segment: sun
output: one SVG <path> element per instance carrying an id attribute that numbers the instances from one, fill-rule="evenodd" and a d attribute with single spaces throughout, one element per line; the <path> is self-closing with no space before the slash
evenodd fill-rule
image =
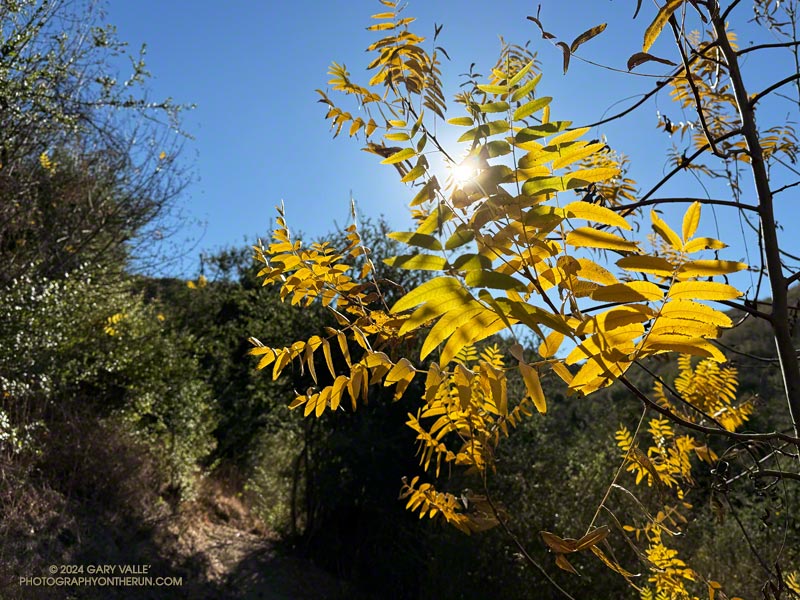
<path id="1" fill-rule="evenodd" d="M 467 184 L 477 176 L 479 171 L 477 165 L 477 161 L 472 157 L 467 157 L 465 160 L 450 167 L 450 175 L 456 186 L 461 187 Z"/>

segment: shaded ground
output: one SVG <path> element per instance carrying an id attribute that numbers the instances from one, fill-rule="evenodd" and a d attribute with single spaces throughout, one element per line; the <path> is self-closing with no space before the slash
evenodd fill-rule
<path id="1" fill-rule="evenodd" d="M 275 535 L 254 520 L 236 499 L 216 494 L 182 508 L 178 513 L 157 518 L 146 524 L 111 522 L 105 517 L 76 510 L 50 517 L 50 526 L 14 531 L 15 539 L 5 539 L 3 548 L 16 547 L 15 555 L 0 555 L 0 600 L 31 600 L 48 599 L 91 600 L 242 599 L 247 600 L 330 599 L 357 598 L 349 587 L 302 558 L 292 555 Z M 85 577 L 89 565 L 146 565 L 149 576 L 179 579 L 180 585 L 157 587 L 132 586 L 128 587 L 52 587 L 21 584 L 19 577 L 49 577 L 50 565 L 76 569 L 82 567 Z"/>

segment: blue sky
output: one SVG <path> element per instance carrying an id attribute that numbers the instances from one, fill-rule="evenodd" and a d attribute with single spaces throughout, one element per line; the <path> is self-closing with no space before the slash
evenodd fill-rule
<path id="1" fill-rule="evenodd" d="M 396 229 L 408 229 L 408 190 L 399 183 L 392 168 L 377 165 L 376 157 L 360 151 L 357 140 L 332 139 L 314 88 L 325 88 L 330 61 L 344 62 L 358 80 L 369 60 L 363 49 L 376 37 L 366 30 L 370 15 L 382 9 L 377 0 L 354 0 L 347 2 L 260 2 L 192 0 L 110 0 L 107 19 L 133 48 L 147 42 L 151 95 L 198 105 L 186 115 L 185 127 L 195 138 L 187 143 L 185 159 L 197 175 L 181 201 L 187 214 L 206 223 L 195 254 L 252 241 L 268 232 L 275 205 L 284 200 L 291 226 L 313 238 L 347 222 L 351 192 L 363 216 L 385 215 Z M 500 45 L 498 35 L 515 44 L 530 41 L 544 64 L 540 93 L 554 97 L 553 117 L 587 123 L 628 104 L 632 95 L 649 90 L 655 79 L 612 72 L 573 59 L 568 75 L 562 75 L 560 51 L 541 38 L 535 25 L 524 17 L 535 13 L 536 2 L 512 0 L 493 5 L 476 1 L 411 1 L 405 14 L 418 17 L 416 33 L 432 35 L 434 23 L 445 24 L 439 41 L 453 60 L 443 65 L 445 85 L 452 92 L 457 91 L 458 77 L 473 61 L 483 73 L 494 64 Z M 627 57 L 641 49 L 642 32 L 653 15 L 653 7 L 645 5 L 638 20 L 631 19 L 635 3 L 621 0 L 586 0 L 570 3 L 542 0 L 541 17 L 546 27 L 567 43 L 583 31 L 602 22 L 609 22 L 605 32 L 582 47 L 578 54 L 624 71 Z M 632 176 L 644 187 L 662 176 L 667 135 L 656 131 L 656 111 L 668 112 L 674 121 L 684 117 L 664 94 L 638 111 L 636 117 L 592 133 L 608 136 L 609 144 L 633 158 Z M 771 82 L 787 72 L 772 62 L 753 69 L 760 81 Z M 666 40 L 660 40 L 652 52 L 672 55 Z M 739 232 L 738 221 L 723 222 L 723 231 Z M 657 75 L 660 71 L 645 65 L 636 70 Z M 742 32 L 741 46 L 748 45 L 747 32 Z M 736 248 L 736 259 L 744 258 L 742 248 Z"/>

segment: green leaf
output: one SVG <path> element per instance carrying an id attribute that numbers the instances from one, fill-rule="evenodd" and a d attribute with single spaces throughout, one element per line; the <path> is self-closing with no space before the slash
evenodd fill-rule
<path id="1" fill-rule="evenodd" d="M 522 105 L 516 109 L 513 115 L 513 120 L 520 120 L 524 119 L 545 107 L 552 101 L 552 97 L 541 97 Z"/>
<path id="2" fill-rule="evenodd" d="M 472 141 L 476 139 L 483 138 L 503 133 L 509 130 L 510 128 L 509 124 L 503 120 L 489 122 L 469 130 L 460 136 L 457 141 L 459 143 L 467 141 Z"/>
<path id="3" fill-rule="evenodd" d="M 535 177 L 528 180 L 522 185 L 522 193 L 527 196 L 533 196 L 551 193 L 561 192 L 567 190 L 565 177 L 557 176 L 544 176 L 542 177 Z"/>
<path id="4" fill-rule="evenodd" d="M 451 267 L 457 271 L 471 271 L 483 269 L 491 269 L 491 260 L 487 257 L 483 255 L 471 253 L 458 256 L 453 262 Z"/>
<path id="5" fill-rule="evenodd" d="M 492 113 L 505 112 L 509 110 L 509 104 L 504 101 L 499 102 L 493 102 L 477 106 L 482 113 Z"/>
<path id="6" fill-rule="evenodd" d="M 466 273 L 465 282 L 468 287 L 479 287 L 504 290 L 515 289 L 523 291 L 527 289 L 524 283 L 509 275 L 495 271 L 474 270 Z"/>
<path id="7" fill-rule="evenodd" d="M 400 162 L 414 157 L 416 153 L 413 149 L 409 148 L 405 148 L 393 154 L 387 158 L 381 161 L 381 164 L 395 164 Z"/>
<path id="8" fill-rule="evenodd" d="M 500 85 L 482 84 L 477 86 L 478 89 L 488 94 L 498 95 L 507 94 L 509 91 L 509 85 Z"/>
<path id="9" fill-rule="evenodd" d="M 474 123 L 473 118 L 466 116 L 461 116 L 453 118 L 447 120 L 447 123 L 457 126 L 466 126 L 471 127 Z"/>
<path id="10" fill-rule="evenodd" d="M 392 232 L 386 235 L 389 238 L 406 244 L 420 247 L 434 251 L 442 250 L 442 245 L 438 239 L 430 235 L 413 232 Z"/>
<path id="11" fill-rule="evenodd" d="M 521 144 L 543 138 L 565 130 L 572 124 L 568 121 L 557 121 L 522 129 L 515 136 L 514 143 Z"/>
<path id="12" fill-rule="evenodd" d="M 416 254 L 414 255 L 401 255 L 385 259 L 384 263 L 390 266 L 410 270 L 445 270 L 448 266 L 446 259 L 439 256 L 424 254 Z"/>
<path id="13" fill-rule="evenodd" d="M 431 279 L 413 289 L 397 301 L 391 309 L 391 313 L 397 313 L 414 307 L 436 296 L 451 297 L 460 297 L 465 291 L 463 286 L 459 280 L 453 277 L 442 276 Z"/>
<path id="14" fill-rule="evenodd" d="M 514 92 L 511 97 L 511 101 L 518 101 L 531 93 L 535 88 L 541 79 L 542 74 L 540 73 L 516 90 Z"/>
<path id="15" fill-rule="evenodd" d="M 445 243 L 445 250 L 452 250 L 471 242 L 474 238 L 474 230 L 458 227 Z"/>
<path id="16" fill-rule="evenodd" d="M 511 147 L 509 143 L 503 140 L 493 140 L 483 146 L 489 158 L 493 158 L 506 155 L 511 152 Z"/>

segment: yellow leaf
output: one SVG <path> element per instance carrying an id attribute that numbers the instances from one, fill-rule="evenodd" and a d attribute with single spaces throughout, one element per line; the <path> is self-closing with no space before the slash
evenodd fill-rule
<path id="1" fill-rule="evenodd" d="M 555 355 L 564 339 L 564 334 L 557 331 L 553 331 L 548 335 L 539 347 L 538 352 L 542 358 L 549 358 Z"/>
<path id="2" fill-rule="evenodd" d="M 408 386 L 411 382 L 416 374 L 416 370 L 411 362 L 405 358 L 401 358 L 389 372 L 384 379 L 384 386 L 389 386 L 396 383 L 397 385 L 394 396 L 394 400 L 400 399 Z"/>
<path id="3" fill-rule="evenodd" d="M 333 363 L 331 351 L 330 344 L 326 339 L 322 339 L 322 343 L 323 351 L 328 368 L 332 377 L 336 377 L 336 375 Z"/>
<path id="4" fill-rule="evenodd" d="M 428 356 L 436 347 L 450 337 L 454 332 L 463 327 L 468 328 L 472 320 L 477 318 L 483 313 L 487 312 L 485 308 L 479 303 L 474 301 L 466 302 L 461 301 L 454 305 L 451 310 L 440 319 L 430 331 L 423 344 L 420 354 L 421 360 Z M 489 314 L 496 316 L 493 312 Z"/>
<path id="5" fill-rule="evenodd" d="M 344 390 L 349 382 L 349 378 L 343 375 L 341 375 L 336 377 L 334 383 L 331 387 L 330 402 L 330 408 L 334 411 L 338 409 Z"/>
<path id="6" fill-rule="evenodd" d="M 719 331 L 717 326 L 706 321 L 690 320 L 679 318 L 662 317 L 656 320 L 649 334 L 656 342 L 661 334 L 673 334 L 692 338 L 699 337 L 718 337 Z"/>
<path id="7" fill-rule="evenodd" d="M 646 53 L 651 47 L 668 21 L 670 17 L 675 11 L 685 0 L 667 0 L 665 4 L 659 10 L 654 20 L 646 29 L 643 42 L 642 51 Z"/>
<path id="8" fill-rule="evenodd" d="M 706 305 L 688 300 L 672 300 L 664 305 L 660 312 L 661 316 L 667 316 L 680 319 L 703 321 L 722 327 L 732 327 L 732 321 L 727 315 Z"/>
<path id="9" fill-rule="evenodd" d="M 684 263 L 679 269 L 678 274 L 681 279 L 695 277 L 705 277 L 728 274 L 748 268 L 746 264 L 741 262 L 721 260 L 696 260 Z"/>
<path id="10" fill-rule="evenodd" d="M 683 244 L 681 240 L 678 236 L 658 215 L 655 210 L 651 210 L 651 217 L 653 228 L 660 237 L 670 246 L 677 251 L 681 251 L 683 248 Z"/>
<path id="11" fill-rule="evenodd" d="M 498 317 L 493 311 L 486 310 L 477 315 L 467 326 L 463 326 L 455 331 L 446 344 L 440 355 L 440 360 L 441 364 L 448 364 L 464 346 L 475 343 L 488 337 L 504 329 L 506 325 L 504 321 Z"/>
<path id="12" fill-rule="evenodd" d="M 580 278 L 605 285 L 613 284 L 618 282 L 617 278 L 609 271 L 591 260 L 584 258 L 578 258 L 577 261 L 580 267 L 576 273 Z"/>
<path id="13" fill-rule="evenodd" d="M 637 250 L 637 243 L 625 239 L 618 235 L 588 227 L 580 227 L 568 232 L 566 238 L 566 243 L 576 247 L 586 247 L 602 249 L 626 251 L 632 252 Z"/>
<path id="14" fill-rule="evenodd" d="M 683 251 L 688 254 L 704 250 L 718 250 L 727 247 L 727 245 L 716 239 L 704 237 L 705 238 L 696 238 L 687 242 L 683 248 Z"/>
<path id="15" fill-rule="evenodd" d="M 683 219 L 682 230 L 683 240 L 685 244 L 694 234 L 699 224 L 701 212 L 701 204 L 698 202 L 693 202 L 689 207 L 686 212 Z"/>
<path id="16" fill-rule="evenodd" d="M 660 288 L 651 282 L 641 281 L 632 281 L 634 282 L 612 284 L 612 285 L 601 287 L 594 291 L 591 296 L 594 300 L 606 302 L 622 302 L 627 303 L 631 302 L 656 301 L 663 299 L 664 293 Z"/>
<path id="17" fill-rule="evenodd" d="M 672 277 L 675 267 L 669 260 L 659 257 L 647 255 L 631 255 L 618 260 L 616 264 L 621 268 L 629 271 L 647 273 L 655 275 L 659 277 L 666 278 Z"/>
<path id="18" fill-rule="evenodd" d="M 551 369 L 569 386 L 573 380 L 573 375 L 566 366 L 562 362 L 558 362 L 551 365 Z"/>
<path id="19" fill-rule="evenodd" d="M 394 313 L 400 312 L 414 307 L 424 302 L 428 302 L 435 298 L 440 298 L 444 296 L 452 298 L 454 297 L 463 298 L 464 289 L 461 283 L 458 279 L 451 277 L 436 277 L 420 285 L 409 292 L 397 301 L 390 311 Z"/>
<path id="20" fill-rule="evenodd" d="M 721 351 L 705 339 L 699 338 L 688 339 L 684 337 L 677 336 L 673 336 L 673 339 L 667 339 L 667 336 L 661 336 L 657 339 L 648 338 L 643 346 L 642 350 L 648 353 L 656 354 L 666 352 L 672 352 L 710 358 L 718 362 L 725 362 L 728 360 Z"/>
<path id="21" fill-rule="evenodd" d="M 545 414 L 547 409 L 546 402 L 537 370 L 523 362 L 519 361 L 519 366 L 520 372 L 523 378 L 528 393 L 537 409 L 541 414 Z"/>
<path id="22" fill-rule="evenodd" d="M 618 306 L 596 315 L 580 324 L 576 330 L 577 335 L 589 334 L 599 331 L 606 331 L 634 323 L 641 323 L 648 320 L 655 315 L 655 311 L 646 305 L 642 304 L 634 304 L 630 305 Z"/>
<path id="23" fill-rule="evenodd" d="M 625 219 L 617 213 L 600 205 L 582 201 L 576 201 L 567 205 L 563 210 L 568 218 L 579 218 L 625 229 L 630 230 L 631 226 Z"/>
<path id="24" fill-rule="evenodd" d="M 676 282 L 668 292 L 668 297 L 672 299 L 703 300 L 721 301 L 734 299 L 742 296 L 741 292 L 731 285 L 716 282 L 700 281 Z"/>
<path id="25" fill-rule="evenodd" d="M 400 162 L 414 157 L 416 153 L 413 149 L 409 148 L 405 148 L 398 151 L 387 158 L 381 161 L 381 164 L 389 164 L 387 165 L 395 164 Z"/>

